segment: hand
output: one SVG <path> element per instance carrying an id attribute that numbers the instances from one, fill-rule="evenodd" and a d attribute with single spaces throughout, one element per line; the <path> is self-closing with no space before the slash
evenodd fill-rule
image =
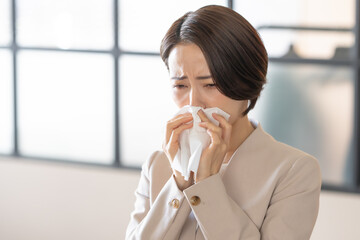
<path id="1" fill-rule="evenodd" d="M 223 161 L 229 147 L 230 139 L 232 130 L 232 126 L 225 118 L 218 114 L 214 113 L 211 115 L 219 122 L 219 126 L 217 126 L 210 121 L 202 110 L 198 110 L 198 114 L 202 122 L 198 126 L 205 128 L 210 137 L 210 143 L 208 147 L 204 149 L 201 156 L 197 173 L 196 178 L 196 183 L 206 178 L 219 172 Z"/>
<path id="2" fill-rule="evenodd" d="M 179 136 L 184 130 L 192 128 L 193 123 L 188 123 L 193 120 L 192 113 L 184 113 L 186 114 L 181 114 L 173 118 L 167 122 L 165 137 L 162 147 L 171 165 L 174 159 L 179 148 Z M 191 171 L 190 177 L 187 182 L 178 170 L 173 169 L 173 173 L 175 177 L 175 180 L 178 186 L 181 191 L 192 185 L 194 181 L 193 173 Z"/>

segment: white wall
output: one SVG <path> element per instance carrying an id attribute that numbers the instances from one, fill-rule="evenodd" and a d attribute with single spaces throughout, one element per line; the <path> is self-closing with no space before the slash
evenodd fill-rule
<path id="1" fill-rule="evenodd" d="M 360 194 L 348 194 L 325 191 L 322 191 L 320 199 L 320 207 L 319 214 L 315 228 L 313 232 L 311 240 L 360 240 Z"/>
<path id="2" fill-rule="evenodd" d="M 133 194 L 139 178 L 139 172 L 89 166 L 43 161 L 16 159 L 0 157 L 0 239 L 13 240 L 58 240 L 99 239 L 114 240 L 124 239 L 125 231 L 133 206 L 134 198 Z M 321 206 L 318 220 L 311 240 L 335 240 L 342 239 L 351 240 L 360 239 L 360 195 L 350 194 L 342 194 L 331 192 L 323 192 L 321 196 Z"/>
<path id="3" fill-rule="evenodd" d="M 113 169 L 38 161 L 12 159 L 8 160 L 0 159 L 0 239 L 9 240 L 80 240 L 84 239 L 91 240 L 115 240 L 123 239 L 130 212 L 133 207 L 134 196 L 133 192 L 137 184 L 139 176 L 139 172 L 117 170 Z"/>

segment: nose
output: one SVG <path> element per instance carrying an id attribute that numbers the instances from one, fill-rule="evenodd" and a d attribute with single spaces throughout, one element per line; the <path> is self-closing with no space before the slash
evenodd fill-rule
<path id="1" fill-rule="evenodd" d="M 194 106 L 196 106 L 205 108 L 205 106 L 202 100 L 201 96 L 199 92 L 196 88 L 192 88 L 190 91 L 189 98 L 189 105 Z"/>

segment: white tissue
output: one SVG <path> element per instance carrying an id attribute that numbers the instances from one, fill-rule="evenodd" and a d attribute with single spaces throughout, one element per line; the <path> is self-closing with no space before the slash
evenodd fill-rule
<path id="1" fill-rule="evenodd" d="M 193 119 L 193 128 L 184 130 L 180 135 L 179 140 L 179 148 L 175 157 L 172 164 L 172 168 L 180 172 L 187 182 L 190 176 L 190 172 L 193 171 L 196 179 L 196 176 L 202 151 L 210 144 L 210 137 L 206 131 L 206 129 L 201 127 L 198 125 L 201 121 L 201 120 L 197 113 L 201 108 L 209 119 L 211 121 L 218 126 L 219 122 L 212 117 L 212 113 L 216 113 L 222 116 L 227 120 L 229 119 L 230 115 L 218 108 L 208 108 L 204 109 L 200 107 L 191 106 L 187 105 L 178 111 L 174 116 L 188 112 L 192 113 Z"/>

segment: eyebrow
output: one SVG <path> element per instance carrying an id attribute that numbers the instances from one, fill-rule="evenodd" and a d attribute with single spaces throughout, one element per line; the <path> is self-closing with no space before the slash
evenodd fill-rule
<path id="1" fill-rule="evenodd" d="M 198 80 L 203 80 L 208 79 L 213 77 L 211 75 L 207 75 L 205 76 L 199 76 L 195 78 Z M 187 76 L 184 76 L 180 77 L 171 77 L 172 80 L 183 80 L 188 78 Z"/>

